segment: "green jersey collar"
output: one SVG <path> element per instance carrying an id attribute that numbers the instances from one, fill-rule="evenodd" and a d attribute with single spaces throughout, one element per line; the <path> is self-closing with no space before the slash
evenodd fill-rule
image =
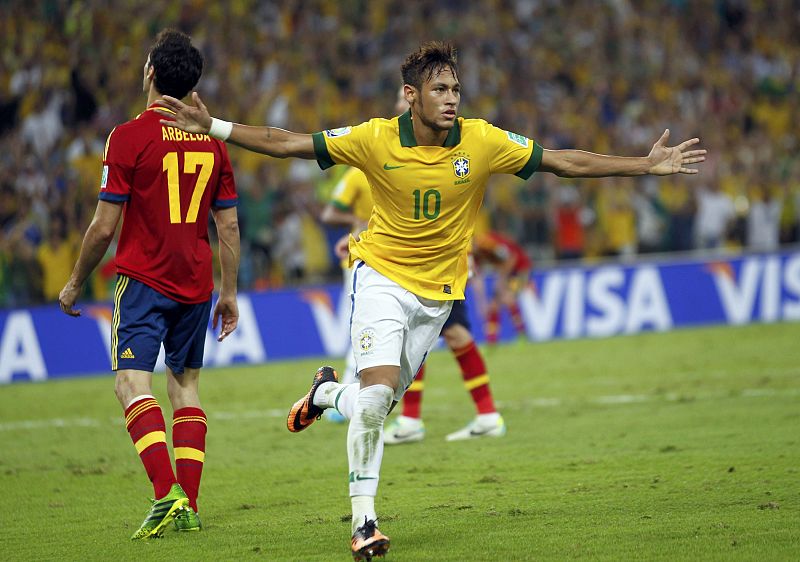
<path id="1" fill-rule="evenodd" d="M 398 117 L 400 142 L 402 147 L 414 147 L 418 146 L 413 130 L 410 109 Z M 460 125 L 457 117 L 454 125 L 449 132 L 442 147 L 452 147 L 457 146 L 460 142 Z"/>

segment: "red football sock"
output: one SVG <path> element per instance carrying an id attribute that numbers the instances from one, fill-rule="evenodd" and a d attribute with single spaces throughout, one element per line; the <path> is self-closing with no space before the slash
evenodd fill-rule
<path id="1" fill-rule="evenodd" d="M 193 407 L 185 407 L 175 411 L 173 416 L 172 437 L 178 482 L 187 494 L 192 509 L 198 512 L 197 500 L 204 461 L 205 451 L 205 441 L 207 429 L 207 419 L 202 409 Z"/>
<path id="2" fill-rule="evenodd" d="M 127 429 L 144 466 L 148 476 L 153 485 L 155 498 L 159 499 L 165 496 L 176 481 L 169 455 L 166 442 L 165 423 L 161 409 L 154 397 L 145 397 L 130 405 L 125 411 Z"/>
<path id="3" fill-rule="evenodd" d="M 407 390 L 403 397 L 403 402 L 402 415 L 407 417 L 421 419 L 421 405 L 424 386 L 425 364 L 423 364 L 418 371 L 414 380 Z"/>
<path id="4" fill-rule="evenodd" d="M 474 341 L 464 347 L 453 351 L 460 366 L 465 387 L 470 393 L 475 404 L 478 414 L 492 413 L 496 411 L 493 401 L 489 385 L 489 378 L 485 364 L 479 350 Z"/>
<path id="5" fill-rule="evenodd" d="M 492 344 L 497 343 L 499 335 L 500 319 L 499 310 L 494 309 L 489 311 L 488 317 L 485 330 L 486 330 L 486 336 L 487 342 Z"/>

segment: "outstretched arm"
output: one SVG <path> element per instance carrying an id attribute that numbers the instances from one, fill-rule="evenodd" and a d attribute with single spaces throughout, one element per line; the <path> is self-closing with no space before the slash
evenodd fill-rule
<path id="1" fill-rule="evenodd" d="M 294 157 L 309 159 L 316 159 L 311 134 L 302 134 L 267 126 L 250 126 L 239 124 L 232 124 L 232 129 L 228 130 L 230 123 L 214 119 L 212 132 L 212 118 L 197 92 L 192 92 L 192 98 L 195 105 L 190 106 L 175 98 L 166 95 L 156 102 L 164 108 L 157 110 L 163 115 L 174 118 L 161 120 L 162 124 L 180 129 L 187 132 L 199 134 L 210 134 L 214 137 L 240 146 L 248 150 L 279 158 Z"/>
<path id="2" fill-rule="evenodd" d="M 685 167 L 689 164 L 704 162 L 707 150 L 686 150 L 700 142 L 698 138 L 687 140 L 674 147 L 665 146 L 670 134 L 668 128 L 653 146 L 648 157 L 630 157 L 610 156 L 577 150 L 544 150 L 539 171 L 551 172 L 562 177 L 592 177 L 652 175 L 669 175 L 678 173 L 691 174 L 699 173 L 697 169 Z"/>

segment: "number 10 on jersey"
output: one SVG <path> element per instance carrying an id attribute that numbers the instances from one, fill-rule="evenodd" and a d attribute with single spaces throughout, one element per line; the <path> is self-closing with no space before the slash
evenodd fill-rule
<path id="1" fill-rule="evenodd" d="M 419 221 L 420 215 L 429 220 L 435 220 L 439 215 L 441 207 L 441 195 L 439 191 L 435 189 L 428 189 L 423 193 L 419 188 L 413 192 L 414 198 L 414 219 Z"/>

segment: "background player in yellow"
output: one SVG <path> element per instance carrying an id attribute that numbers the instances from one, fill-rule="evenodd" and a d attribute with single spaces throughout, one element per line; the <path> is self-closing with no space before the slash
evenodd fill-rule
<path id="1" fill-rule="evenodd" d="M 362 230 L 366 228 L 373 206 L 373 201 L 368 181 L 365 175 L 356 168 L 349 168 L 337 184 L 330 200 L 321 214 L 321 220 L 327 224 L 337 226 L 347 226 L 352 234 L 356 235 Z M 341 298 L 349 302 L 350 284 L 352 276 L 352 271 L 349 264 L 349 254 L 346 247 L 348 234 L 337 242 L 335 250 L 337 256 L 342 260 L 343 280 L 343 289 Z M 355 379 L 355 359 L 351 349 L 345 354 L 346 366 L 340 380 L 343 384 L 352 383 Z M 329 419 L 336 421 L 344 421 L 343 417 L 334 408 L 325 412 Z M 344 310 L 344 306 L 339 305 L 339 310 Z"/>
<path id="2" fill-rule="evenodd" d="M 350 256 L 355 266 L 352 287 L 352 340 L 361 384 L 340 385 L 332 368 L 323 366 L 315 376 L 310 391 L 291 408 L 287 423 L 291 431 L 302 431 L 331 406 L 350 419 L 347 441 L 353 521 L 352 551 L 355 559 L 370 559 L 389 550 L 389 539 L 377 529 L 374 503 L 383 451 L 383 423 L 394 401 L 400 398 L 435 341 L 455 299 L 462 299 L 467 277 L 467 250 L 488 177 L 495 173 L 515 174 L 526 179 L 537 170 L 568 177 L 587 177 L 686 174 L 698 173 L 686 165 L 704 161 L 706 150 L 688 150 L 700 140 L 690 139 L 672 147 L 666 145 L 670 133 L 667 129 L 646 157 L 606 156 L 578 150 L 546 150 L 525 136 L 499 129 L 480 119 L 457 117 L 461 91 L 454 47 L 449 44 L 431 41 L 407 57 L 402 66 L 405 98 L 411 110 L 393 119 L 374 119 L 356 126 L 329 130 L 309 136 L 267 126 L 247 126 L 214 119 L 195 92 L 193 107 L 167 96 L 162 103 L 176 114 L 174 123 L 163 122 L 191 132 L 203 133 L 273 157 L 315 158 L 323 169 L 341 162 L 362 169 L 371 183 L 375 204 L 367 229 L 358 240 L 350 239 Z"/>

